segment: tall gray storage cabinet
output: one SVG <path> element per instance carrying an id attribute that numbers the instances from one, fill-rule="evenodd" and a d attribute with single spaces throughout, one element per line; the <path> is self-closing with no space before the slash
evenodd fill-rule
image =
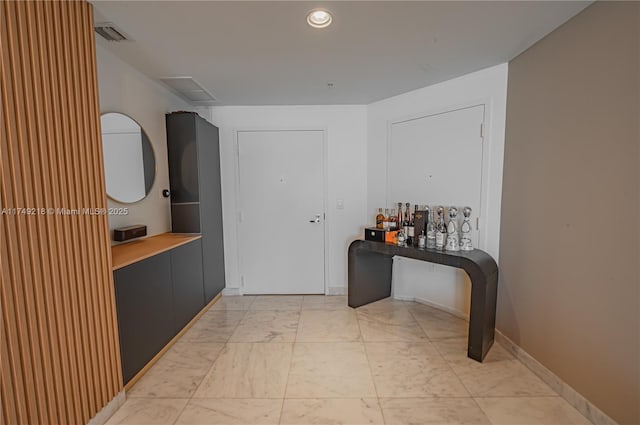
<path id="1" fill-rule="evenodd" d="M 214 298 L 225 286 L 220 164 L 219 137 L 218 128 L 192 112 L 174 112 L 166 115 L 166 122 L 170 179 L 172 231 L 176 233 L 202 233 L 203 272 L 205 304 Z"/>

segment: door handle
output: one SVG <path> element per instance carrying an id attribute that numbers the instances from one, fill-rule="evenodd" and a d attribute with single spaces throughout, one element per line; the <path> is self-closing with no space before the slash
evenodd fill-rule
<path id="1" fill-rule="evenodd" d="M 322 222 L 320 220 L 320 216 L 319 214 L 314 217 L 316 218 L 308 221 L 311 223 L 318 223 Z"/>

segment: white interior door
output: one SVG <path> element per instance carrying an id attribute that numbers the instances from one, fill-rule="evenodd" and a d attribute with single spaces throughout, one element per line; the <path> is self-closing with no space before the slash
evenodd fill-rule
<path id="1" fill-rule="evenodd" d="M 245 294 L 324 294 L 324 218 L 323 131 L 240 131 L 238 135 L 239 181 L 239 252 L 243 289 Z"/>

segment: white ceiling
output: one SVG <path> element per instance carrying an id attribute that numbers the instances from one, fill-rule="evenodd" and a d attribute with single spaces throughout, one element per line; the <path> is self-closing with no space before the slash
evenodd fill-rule
<path id="1" fill-rule="evenodd" d="M 191 76 L 216 97 L 221 105 L 334 104 L 365 104 L 446 80 L 510 60 L 590 4 L 583 1 L 503 1 L 437 2 L 415 1 L 251 1 L 115 1 L 93 0 L 96 22 L 111 21 L 133 40 L 114 44 L 96 37 L 100 44 L 150 77 Z M 313 29 L 306 24 L 306 12 L 320 6 L 330 9 L 334 17 L 333 24 L 325 29 Z"/>

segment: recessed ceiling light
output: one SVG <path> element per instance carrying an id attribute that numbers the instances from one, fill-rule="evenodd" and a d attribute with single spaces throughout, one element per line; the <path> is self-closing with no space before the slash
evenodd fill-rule
<path id="1" fill-rule="evenodd" d="M 331 24 L 332 20 L 332 16 L 327 10 L 323 9 L 314 9 L 309 12 L 307 16 L 307 23 L 311 26 L 315 28 L 323 28 L 327 27 Z"/>

